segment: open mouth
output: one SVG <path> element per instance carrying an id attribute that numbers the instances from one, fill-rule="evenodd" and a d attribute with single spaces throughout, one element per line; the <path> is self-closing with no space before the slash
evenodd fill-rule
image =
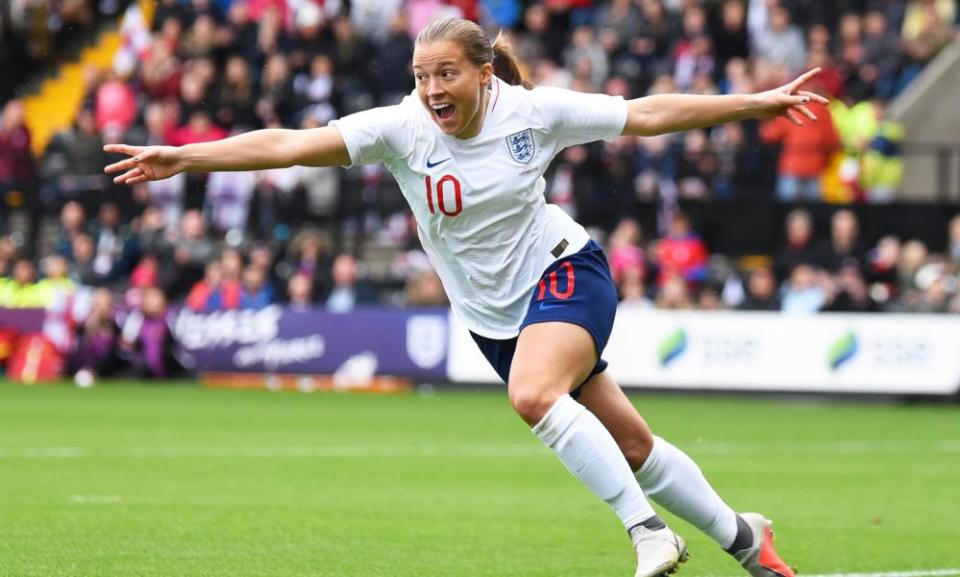
<path id="1" fill-rule="evenodd" d="M 434 104 L 430 106 L 436 116 L 441 120 L 445 120 L 449 119 L 453 116 L 455 111 L 455 107 L 452 104 L 447 103 L 443 104 Z"/>

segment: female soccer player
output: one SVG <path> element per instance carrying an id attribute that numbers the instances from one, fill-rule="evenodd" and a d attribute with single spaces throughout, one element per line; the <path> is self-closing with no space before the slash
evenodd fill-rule
<path id="1" fill-rule="evenodd" d="M 416 218 L 419 236 L 442 280 L 454 310 L 471 331 L 478 346 L 508 386 L 511 405 L 576 478 L 615 510 L 632 540 L 637 558 L 636 577 L 651 577 L 672 572 L 687 556 L 685 543 L 653 512 L 646 495 L 706 533 L 756 577 L 794 577 L 773 549 L 769 520 L 758 514 L 737 514 L 719 498 L 690 457 L 653 433 L 607 371 L 602 355 L 614 321 L 617 298 L 604 254 L 582 227 L 544 199 L 544 170 L 564 147 L 623 134 L 645 136 L 709 126 L 724 122 L 783 115 L 797 123 L 816 119 L 804 104 L 825 99 L 799 88 L 819 71 L 814 70 L 777 89 L 755 94 L 714 96 L 656 95 L 632 100 L 553 88 L 533 88 L 525 81 L 510 46 L 498 38 L 493 44 L 478 25 L 464 19 L 450 19 L 432 23 L 418 36 L 412 65 L 417 89 L 399 104 L 360 112 L 312 130 L 260 130 L 222 140 L 179 147 L 108 145 L 104 150 L 131 156 L 105 168 L 120 183 L 132 184 L 188 172 L 257 170 L 296 165 L 321 166 L 382 162 L 396 178 Z"/>

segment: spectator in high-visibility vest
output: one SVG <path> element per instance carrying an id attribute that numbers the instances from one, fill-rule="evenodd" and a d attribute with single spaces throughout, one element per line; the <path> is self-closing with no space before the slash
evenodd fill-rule
<path id="1" fill-rule="evenodd" d="M 76 283 L 68 276 L 69 270 L 69 265 L 65 257 L 58 255 L 49 255 L 41 262 L 44 273 L 44 278 L 35 284 L 33 289 L 36 293 L 35 297 L 41 302 L 44 309 L 50 306 L 58 299 L 72 295 L 76 289 Z"/>
<path id="2" fill-rule="evenodd" d="M 11 277 L 0 283 L 0 308 L 42 308 L 43 304 L 40 292 L 36 290 L 35 278 L 36 274 L 35 267 L 29 259 L 21 258 L 13 265 Z"/>
<path id="3" fill-rule="evenodd" d="M 902 179 L 904 168 L 901 146 L 904 136 L 904 128 L 902 124 L 884 118 L 886 108 L 881 101 L 875 100 L 872 105 L 878 123 L 862 154 L 861 163 L 860 183 L 870 202 L 892 202 Z"/>
<path id="4" fill-rule="evenodd" d="M 950 43 L 953 35 L 952 26 L 956 16 L 956 5 L 954 0 L 911 0 L 906 9 L 901 32 L 901 47 L 904 57 L 903 69 L 891 96 L 896 96 L 914 80 L 943 47 Z"/>

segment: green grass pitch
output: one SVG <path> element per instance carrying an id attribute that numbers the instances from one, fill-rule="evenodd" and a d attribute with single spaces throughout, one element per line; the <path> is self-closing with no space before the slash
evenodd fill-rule
<path id="1" fill-rule="evenodd" d="M 632 550 L 614 514 L 581 487 L 513 414 L 503 391 L 447 392 L 387 396 L 216 391 L 185 385 L 101 385 L 87 391 L 64 385 L 28 387 L 0 382 L 0 576 L 5 577 L 271 577 L 384 577 L 632 576 Z M 656 430 L 690 453 L 734 509 L 761 511 L 774 519 L 780 553 L 804 574 L 957 569 L 960 560 L 960 406 L 900 405 L 639 394 L 631 397 Z M 679 576 L 737 576 L 740 568 L 707 539 L 681 521 L 665 516 L 689 541 L 692 557 Z"/>

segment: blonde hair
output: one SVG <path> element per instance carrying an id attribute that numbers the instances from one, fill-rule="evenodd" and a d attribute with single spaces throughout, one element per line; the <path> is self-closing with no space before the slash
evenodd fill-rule
<path id="1" fill-rule="evenodd" d="M 457 43 L 463 48 L 466 58 L 476 66 L 481 67 L 485 64 L 491 64 L 497 77 L 512 85 L 521 85 L 528 90 L 534 86 L 526 78 L 523 65 L 516 55 L 510 41 L 500 33 L 492 44 L 479 25 L 469 20 L 458 18 L 449 18 L 433 22 L 420 32 L 415 43 L 421 45 L 442 41 L 452 41 Z"/>

